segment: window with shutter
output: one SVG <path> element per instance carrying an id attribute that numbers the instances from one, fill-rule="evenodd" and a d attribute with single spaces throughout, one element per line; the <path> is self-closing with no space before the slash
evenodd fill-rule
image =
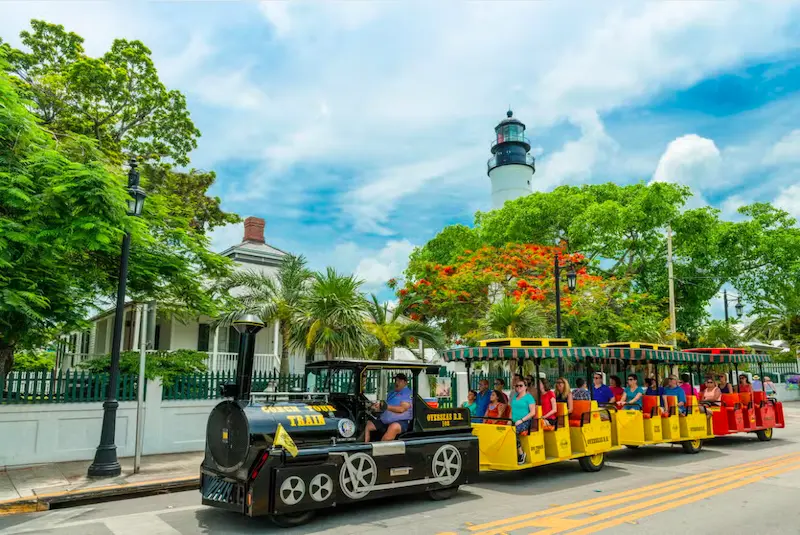
<path id="1" fill-rule="evenodd" d="M 239 339 L 240 335 L 233 326 L 230 326 L 228 332 L 228 352 L 233 353 L 238 353 L 239 349 Z"/>
<path id="2" fill-rule="evenodd" d="M 198 334 L 197 349 L 199 351 L 203 351 L 207 352 L 209 350 L 210 324 L 199 324 Z"/>

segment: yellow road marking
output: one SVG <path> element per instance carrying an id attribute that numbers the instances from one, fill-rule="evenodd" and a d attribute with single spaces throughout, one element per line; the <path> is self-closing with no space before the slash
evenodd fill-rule
<path id="1" fill-rule="evenodd" d="M 688 504 L 754 483 L 762 479 L 794 470 L 800 469 L 800 463 L 796 463 L 753 476 L 746 479 L 675 501 L 664 504 L 598 524 L 572 533 L 571 535 L 586 535 L 624 523 L 629 522 Z M 573 526 L 555 531 L 537 531 L 536 535 L 561 533 L 578 526 Z M 595 522 L 600 519 L 600 514 L 598 517 L 583 521 L 583 525 Z M 619 514 L 622 511 L 614 511 L 612 516 Z"/>
<path id="2" fill-rule="evenodd" d="M 606 496 L 551 508 L 469 527 L 469 531 L 489 530 L 483 531 L 477 535 L 498 535 L 512 529 L 517 529 L 521 527 L 529 527 L 539 520 L 530 523 L 530 520 L 553 515 L 569 516 L 570 512 L 580 509 L 581 513 L 589 509 L 598 509 L 608 506 L 623 503 L 630 497 L 636 499 L 661 494 L 692 482 L 708 478 L 708 473 L 702 473 L 675 479 Z M 776 463 L 799 457 L 798 453 L 793 453 L 767 459 L 746 463 L 725 469 L 727 477 L 735 477 L 756 469 L 763 469 L 764 465 L 772 465 Z"/>

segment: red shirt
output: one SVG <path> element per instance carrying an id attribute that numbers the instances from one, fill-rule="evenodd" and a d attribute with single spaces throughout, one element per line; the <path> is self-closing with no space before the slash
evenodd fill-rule
<path id="1" fill-rule="evenodd" d="M 555 404 L 555 391 L 550 390 L 541 395 L 541 399 L 542 415 L 543 417 L 550 412 Z M 550 416 L 550 418 L 556 418 L 557 412 Z"/>
<path id="2" fill-rule="evenodd" d="M 622 396 L 624 392 L 623 388 L 615 386 L 611 386 L 610 388 L 612 392 L 617 400 L 621 399 Z"/>

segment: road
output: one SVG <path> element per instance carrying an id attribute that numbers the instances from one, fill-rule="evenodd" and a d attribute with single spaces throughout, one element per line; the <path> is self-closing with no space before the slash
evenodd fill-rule
<path id="1" fill-rule="evenodd" d="M 765 532 L 775 535 L 797 535 L 800 522 L 800 405 L 787 406 L 787 429 L 777 430 L 771 442 L 758 442 L 753 435 L 712 440 L 698 455 L 685 455 L 679 447 L 663 446 L 614 452 L 601 473 L 584 474 L 573 461 L 519 473 L 483 475 L 478 484 L 465 487 L 454 499 L 436 503 L 421 497 L 400 497 L 386 503 L 366 502 L 325 512 L 309 525 L 293 530 L 278 529 L 265 519 L 250 519 L 199 505 L 199 492 L 184 492 L 0 518 L 0 535 L 32 534 L 47 535 L 157 535 L 305 533 L 316 534 L 380 533 L 447 535 L 534 534 L 538 535 L 608 533 L 619 535 L 654 533 L 665 535 L 701 532 L 733 535 Z"/>

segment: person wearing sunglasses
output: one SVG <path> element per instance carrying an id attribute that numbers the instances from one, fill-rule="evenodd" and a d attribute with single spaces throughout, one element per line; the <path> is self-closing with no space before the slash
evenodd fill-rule
<path id="1" fill-rule="evenodd" d="M 566 403 L 568 408 L 568 413 L 572 414 L 573 408 L 573 394 L 567 379 L 563 377 L 559 377 L 556 381 L 555 394 L 556 392 L 556 401 L 559 403 Z"/>
<path id="2" fill-rule="evenodd" d="M 536 403 L 533 397 L 527 391 L 527 385 L 521 380 L 514 382 L 514 392 L 510 401 L 511 409 L 511 417 L 516 427 L 518 454 L 518 464 L 524 464 L 526 460 L 525 452 L 522 449 L 519 434 L 530 430 L 532 422 L 536 415 Z"/>
<path id="3" fill-rule="evenodd" d="M 642 399 L 644 395 L 644 389 L 638 386 L 638 380 L 637 376 L 633 374 L 629 374 L 627 377 L 627 385 L 623 392 L 620 404 L 624 406 L 625 409 L 631 409 L 642 410 Z"/>
<path id="4" fill-rule="evenodd" d="M 593 382 L 594 382 L 592 394 L 592 398 L 600 405 L 608 404 L 614 402 L 615 397 L 611 388 L 603 383 L 603 377 L 601 373 L 595 373 L 593 377 Z"/>
<path id="5" fill-rule="evenodd" d="M 708 377 L 705 381 L 705 387 L 702 393 L 702 402 L 707 405 L 719 406 L 722 393 L 720 389 L 712 378 Z"/>

